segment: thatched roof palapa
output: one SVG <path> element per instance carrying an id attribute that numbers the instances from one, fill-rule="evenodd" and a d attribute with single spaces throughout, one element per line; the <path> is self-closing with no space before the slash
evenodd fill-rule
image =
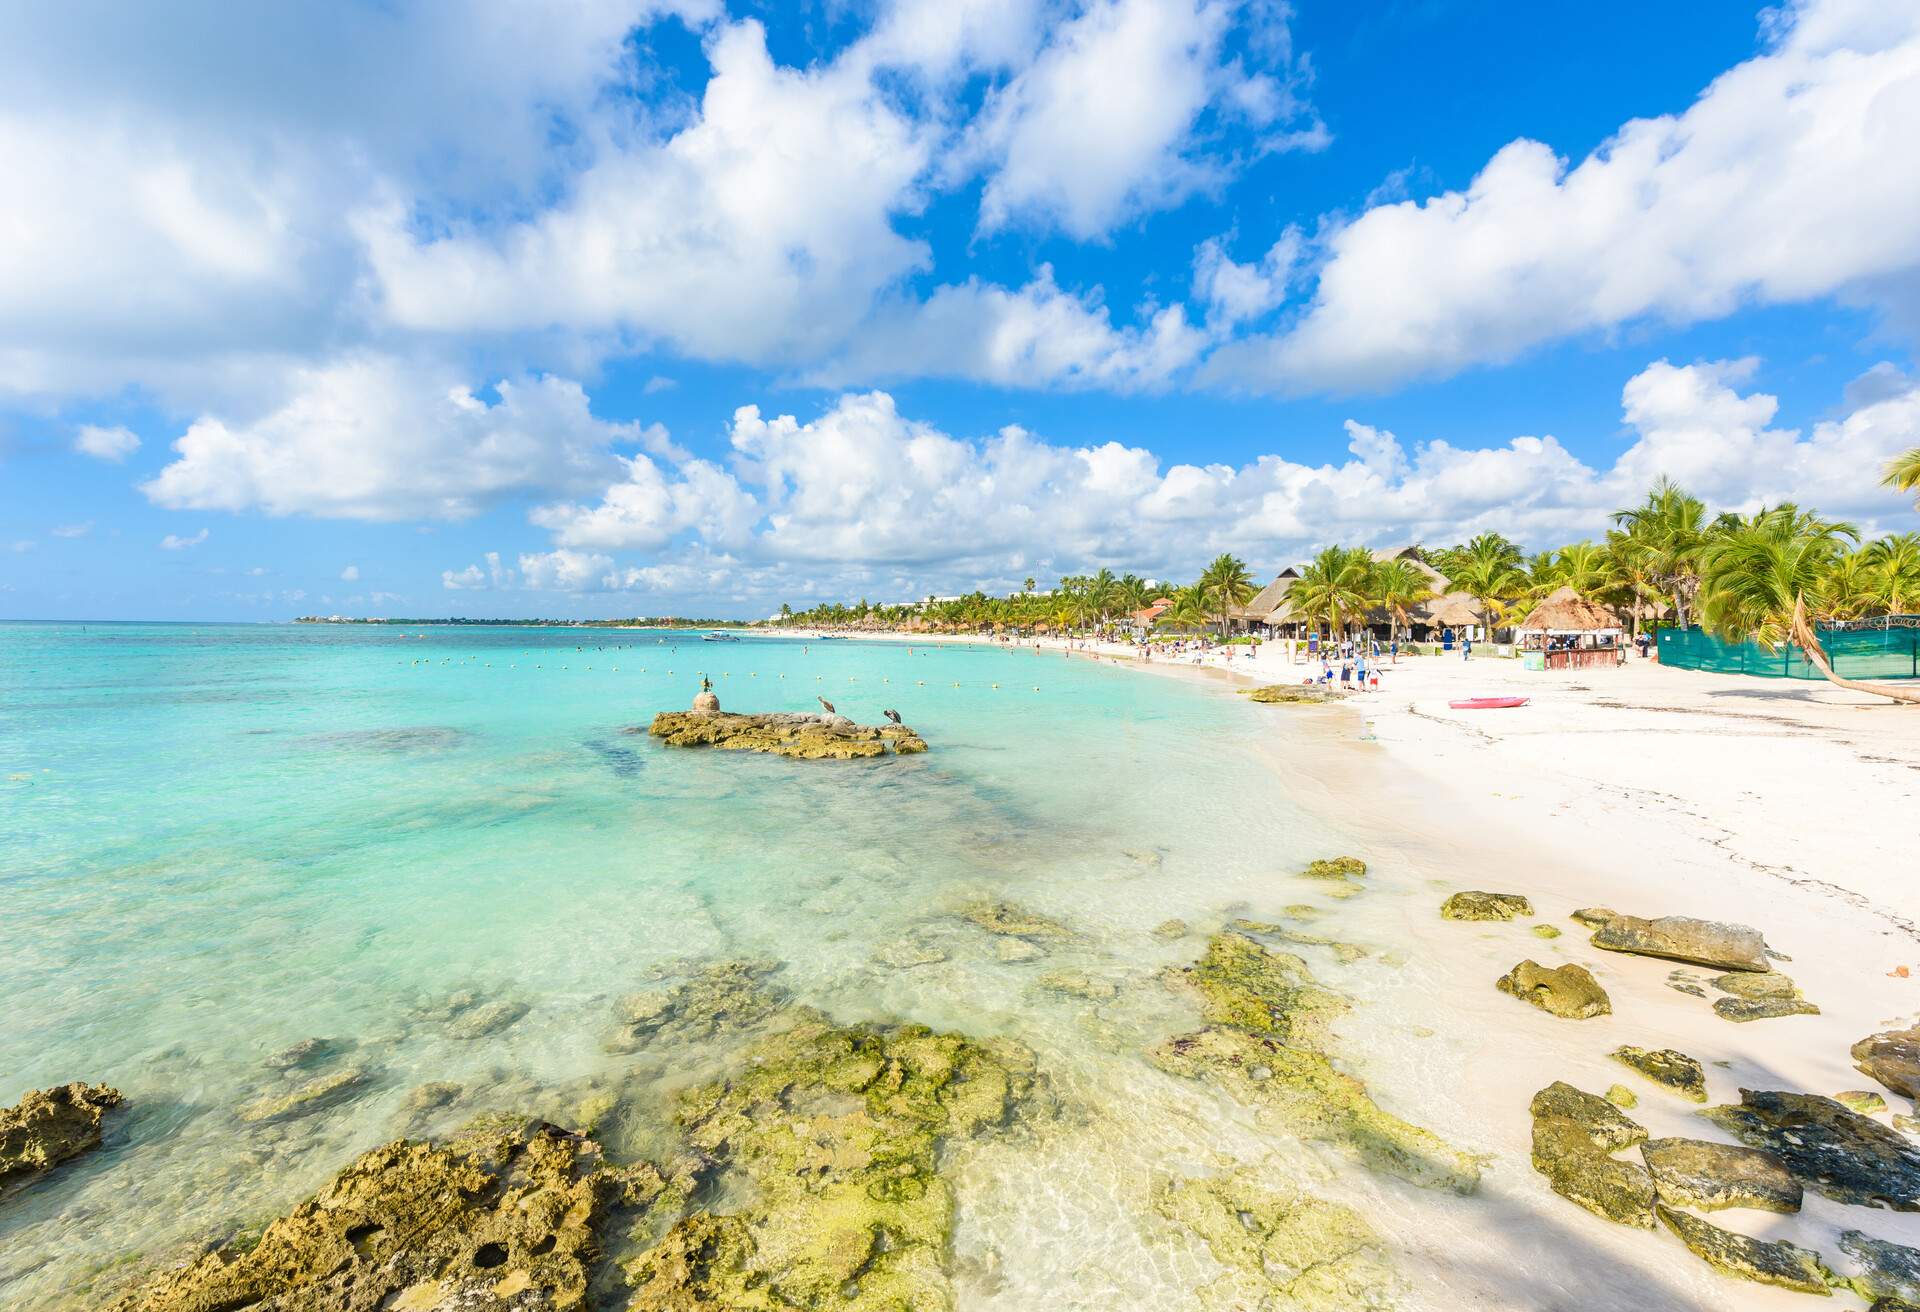
<path id="1" fill-rule="evenodd" d="M 1468 593 L 1451 592 L 1437 597 L 1415 609 L 1415 617 L 1430 626 L 1455 628 L 1484 623 L 1479 603 Z"/>
<path id="2" fill-rule="evenodd" d="M 1621 626 L 1617 617 L 1607 608 L 1581 598 L 1571 586 L 1563 586 L 1550 595 L 1531 611 L 1525 620 L 1515 626 L 1516 633 L 1535 632 L 1578 633 L 1618 630 Z"/>

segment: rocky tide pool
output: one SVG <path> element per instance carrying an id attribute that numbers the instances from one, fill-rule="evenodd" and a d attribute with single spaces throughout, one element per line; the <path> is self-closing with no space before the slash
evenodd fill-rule
<path id="1" fill-rule="evenodd" d="M 1485 1018 L 1564 1027 L 1422 948 L 1427 936 L 1501 933 L 1546 957 L 1551 926 L 1510 924 L 1526 899 L 1448 904 L 1479 925 L 1438 929 L 1446 884 L 1413 847 L 1362 841 L 1292 800 L 1323 752 L 1297 707 L 1250 707 L 1223 687 L 1018 649 L 770 639 L 705 644 L 685 633 L 608 629 L 0 625 L 1 1106 L 73 1081 L 119 1093 L 74 1092 L 102 1141 L 51 1171 L 0 1180 L 0 1305 L 21 1309 L 247 1307 L 323 1277 L 367 1307 L 1149 1309 L 1763 1306 L 1684 1251 L 1555 1201 L 1525 1157 L 1529 1097 L 1563 1065 L 1548 1046 L 1490 1073 Z M 727 712 L 837 712 L 874 729 L 782 756 L 795 721 L 746 751 L 649 736 L 656 712 L 685 710 L 707 679 Z M 1694 1102 L 1637 1114 L 1665 1135 Z"/>

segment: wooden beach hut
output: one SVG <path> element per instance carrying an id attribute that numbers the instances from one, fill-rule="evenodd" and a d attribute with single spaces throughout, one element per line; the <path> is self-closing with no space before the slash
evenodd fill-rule
<path id="1" fill-rule="evenodd" d="M 1619 620 L 1610 609 L 1580 597 L 1571 586 L 1563 586 L 1539 603 L 1514 629 L 1515 639 L 1523 652 L 1540 651 L 1545 669 L 1587 668 L 1616 665 L 1623 658 L 1622 631 Z"/>

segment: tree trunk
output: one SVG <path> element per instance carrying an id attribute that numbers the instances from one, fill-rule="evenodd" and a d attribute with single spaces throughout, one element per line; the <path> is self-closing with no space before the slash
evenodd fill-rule
<path id="1" fill-rule="evenodd" d="M 1792 637 L 1809 659 L 1827 680 L 1839 687 L 1887 698 L 1900 703 L 1920 705 L 1920 690 L 1895 689 L 1876 684 L 1841 677 L 1833 669 L 1806 614 L 1803 596 L 1796 595 L 1791 627 Z"/>

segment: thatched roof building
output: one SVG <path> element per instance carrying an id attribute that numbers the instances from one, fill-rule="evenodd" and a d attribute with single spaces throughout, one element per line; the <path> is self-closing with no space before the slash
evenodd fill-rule
<path id="1" fill-rule="evenodd" d="M 1621 627 L 1619 619 L 1611 610 L 1580 597 L 1571 586 L 1563 586 L 1534 607 L 1525 620 L 1514 626 L 1516 634 L 1539 633 L 1567 634 L 1618 631 Z"/>
<path id="2" fill-rule="evenodd" d="M 1298 577 L 1298 570 L 1288 566 L 1243 606 L 1235 607 L 1229 611 L 1230 620 L 1240 624 L 1283 622 L 1283 618 L 1275 618 L 1274 611 L 1284 608 L 1286 595 L 1292 584 Z"/>

